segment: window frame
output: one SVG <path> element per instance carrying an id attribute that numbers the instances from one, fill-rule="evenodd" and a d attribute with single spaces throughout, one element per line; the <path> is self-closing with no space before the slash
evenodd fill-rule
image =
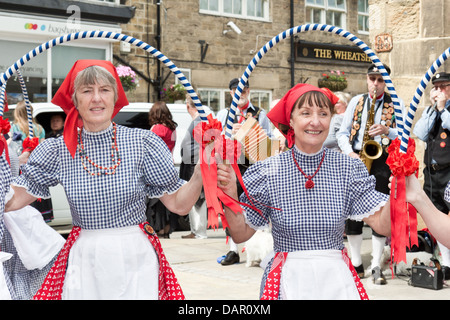
<path id="1" fill-rule="evenodd" d="M 113 1 L 107 0 L 86 0 L 89 2 L 97 3 L 99 2 L 104 3 L 108 3 L 118 5 L 120 5 L 120 0 L 111 0 Z"/>
<path id="2" fill-rule="evenodd" d="M 358 33 L 366 35 L 369 35 L 369 30 L 370 26 L 366 26 L 364 27 L 368 30 L 360 30 L 359 27 L 359 20 L 360 16 L 365 16 L 363 17 L 369 18 L 369 5 L 368 0 L 358 0 L 358 12 L 357 17 Z M 367 6 L 366 10 L 368 11 L 364 12 L 359 11 L 359 1 L 365 1 L 367 2 Z"/>
<path id="3" fill-rule="evenodd" d="M 328 0 L 324 0 L 324 5 L 308 3 L 308 1 L 305 1 L 305 15 L 307 23 L 312 23 L 327 24 L 327 12 L 340 13 L 342 14 L 342 25 L 340 26 L 333 23 L 333 25 L 343 29 L 347 29 L 347 24 L 348 6 L 345 0 L 344 3 L 345 8 L 343 9 L 332 7 L 328 5 Z M 308 8 L 315 10 L 320 10 L 320 22 L 313 22 L 312 10 L 310 16 L 306 17 L 307 12 Z"/>
<path id="4" fill-rule="evenodd" d="M 198 92 L 201 98 L 202 104 L 206 105 L 211 108 L 212 111 L 216 114 L 221 110 L 228 108 L 231 104 L 232 98 L 230 94 L 230 90 L 228 89 L 215 88 L 203 87 L 198 88 Z M 268 101 L 267 106 L 262 108 L 267 112 L 269 111 L 271 101 L 272 101 L 272 90 L 254 89 L 250 88 L 250 101 L 254 101 L 256 95 L 259 103 L 255 103 L 256 106 L 260 107 L 263 94 L 267 96 Z M 207 98 L 202 91 L 213 92 L 219 92 L 219 109 L 215 110 L 210 106 L 209 101 L 209 95 Z"/>
<path id="5" fill-rule="evenodd" d="M 263 17 L 254 16 L 248 15 L 248 9 L 247 5 L 248 1 L 256 1 L 254 0 L 242 0 L 242 14 L 225 13 L 224 8 L 224 1 L 228 0 L 218 0 L 218 11 L 206 9 L 202 9 L 200 4 L 201 0 L 199 0 L 199 13 L 202 14 L 221 16 L 233 18 L 247 19 L 250 20 L 263 21 L 267 22 L 270 21 L 270 0 L 260 0 L 262 3 L 263 13 Z M 210 0 L 204 0 L 209 3 Z"/>

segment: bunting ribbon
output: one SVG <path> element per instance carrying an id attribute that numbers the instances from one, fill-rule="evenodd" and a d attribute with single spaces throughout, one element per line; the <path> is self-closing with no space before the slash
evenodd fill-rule
<path id="1" fill-rule="evenodd" d="M 415 149 L 415 141 L 410 137 L 406 153 L 400 152 L 400 146 L 401 142 L 397 137 L 388 148 L 389 155 L 386 162 L 390 168 L 392 173 L 390 201 L 391 231 L 391 263 L 397 263 L 401 261 L 406 262 L 406 247 L 410 248 L 414 245 L 418 246 L 417 227 L 417 211 L 411 204 L 406 202 L 406 177 L 414 174 L 418 174 L 419 163 L 414 155 Z"/>

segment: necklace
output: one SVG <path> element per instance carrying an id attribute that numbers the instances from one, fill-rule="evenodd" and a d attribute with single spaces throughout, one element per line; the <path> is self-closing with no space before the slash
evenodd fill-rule
<path id="1" fill-rule="evenodd" d="M 308 175 L 306 175 L 300 167 L 296 159 L 295 158 L 294 152 L 294 148 L 292 148 L 292 156 L 294 161 L 296 165 L 299 170 L 307 180 L 305 183 L 305 188 L 308 189 L 312 189 L 315 185 L 312 179 L 317 173 L 319 170 L 324 160 L 325 156 L 325 151 L 324 149 L 323 154 L 320 162 L 317 168 L 317 169 L 312 176 Z"/>
<path id="2" fill-rule="evenodd" d="M 121 161 L 117 144 L 116 131 L 117 133 L 117 125 L 113 121 L 113 131 L 111 149 L 111 160 L 113 164 L 112 166 L 108 167 L 101 166 L 97 164 L 91 159 L 87 156 L 82 139 L 82 130 L 79 131 L 79 140 L 80 142 L 78 146 L 79 153 L 82 165 L 85 170 L 92 176 L 108 175 L 112 175 L 116 173 L 116 168 L 120 165 Z M 99 170 L 103 170 L 104 171 L 93 172 L 89 171 L 89 170 L 85 163 L 85 159 L 91 165 Z"/>

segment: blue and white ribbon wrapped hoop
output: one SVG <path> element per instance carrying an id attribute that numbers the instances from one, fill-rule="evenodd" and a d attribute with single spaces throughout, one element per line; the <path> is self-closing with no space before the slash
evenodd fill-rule
<path id="1" fill-rule="evenodd" d="M 384 67 L 382 63 L 372 50 L 361 40 L 349 32 L 335 26 L 323 24 L 306 24 L 291 28 L 279 34 L 266 43 L 255 55 L 249 64 L 241 77 L 230 107 L 230 110 L 226 125 L 226 136 L 231 137 L 232 128 L 237 108 L 237 104 L 241 95 L 244 86 L 257 64 L 268 51 L 279 42 L 298 33 L 309 31 L 322 31 L 334 33 L 348 39 L 364 51 L 378 68 L 385 82 L 390 95 L 394 104 L 395 115 L 400 139 L 403 128 L 403 116 L 398 97 L 389 75 Z"/>
<path id="2" fill-rule="evenodd" d="M 431 66 L 425 74 L 416 90 L 409 109 L 405 119 L 403 133 L 401 139 L 400 151 L 406 153 L 408 143 L 411 129 L 417 107 L 420 101 L 420 99 L 427 85 L 437 71 L 438 68 L 449 58 L 450 54 L 450 47 L 444 51 L 441 55 Z"/>
<path id="3" fill-rule="evenodd" d="M 24 99 L 26 106 L 27 113 L 27 117 L 29 129 L 29 134 L 28 134 L 31 140 L 34 136 L 33 123 L 33 117 L 31 109 L 31 104 L 29 100 L 27 89 L 25 83 L 25 82 L 21 73 L 20 70 L 16 70 L 16 74 L 17 74 L 22 91 Z"/>
<path id="4" fill-rule="evenodd" d="M 5 83 L 1 85 L 0 90 L 0 115 L 2 118 L 4 111 L 5 99 L 6 83 Z"/>
<path id="5" fill-rule="evenodd" d="M 74 40 L 96 38 L 100 38 L 116 40 L 126 42 L 134 45 L 148 52 L 165 64 L 175 75 L 183 85 L 192 99 L 198 111 L 202 121 L 207 122 L 207 114 L 196 93 L 189 82 L 181 71 L 176 67 L 174 63 L 159 51 L 148 44 L 140 40 L 124 34 L 113 32 L 97 31 L 86 31 L 68 34 L 58 37 L 40 45 L 26 54 L 7 69 L 4 73 L 0 74 L 0 84 L 5 84 L 9 78 L 27 62 L 39 54 L 57 45 Z"/>

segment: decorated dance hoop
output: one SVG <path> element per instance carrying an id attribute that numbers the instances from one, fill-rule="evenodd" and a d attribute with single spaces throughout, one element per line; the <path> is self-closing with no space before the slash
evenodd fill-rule
<path id="1" fill-rule="evenodd" d="M 237 104 L 241 95 L 243 89 L 251 74 L 254 70 L 257 64 L 269 50 L 281 41 L 298 33 L 309 31 L 323 31 L 333 33 L 341 36 L 352 42 L 365 52 L 380 71 L 393 101 L 396 120 L 400 139 L 403 129 L 403 117 L 398 97 L 390 77 L 379 58 L 376 55 L 364 42 L 351 33 L 335 26 L 324 24 L 305 24 L 288 29 L 282 32 L 267 42 L 255 55 L 239 80 L 238 86 L 232 101 L 228 118 L 226 124 L 226 130 L 225 134 L 227 137 L 231 137 L 232 128 L 237 108 Z"/>
<path id="2" fill-rule="evenodd" d="M 117 40 L 132 44 L 148 52 L 165 64 L 175 75 L 183 85 L 193 101 L 199 113 L 201 119 L 204 123 L 208 121 L 206 112 L 195 91 L 184 75 L 172 61 L 159 51 L 143 41 L 124 34 L 113 32 L 97 31 L 86 31 L 68 34 L 55 38 L 47 42 L 42 44 L 30 51 L 8 68 L 4 73 L 0 74 L 0 83 L 3 87 L 11 76 L 15 73 L 19 75 L 19 69 L 27 62 L 39 54 L 55 46 L 66 42 L 83 39 L 98 38 Z M 1 109 L 1 116 L 3 113 L 3 106 Z"/>
<path id="3" fill-rule="evenodd" d="M 34 134 L 32 119 L 31 103 L 30 103 L 27 90 L 25 83 L 25 82 L 21 73 L 19 69 L 16 72 L 17 77 L 18 77 L 21 88 L 26 106 L 27 114 L 27 120 L 29 127 L 29 135 L 30 139 L 33 138 Z M 7 82 L 3 83 L 0 89 L 0 116 L 3 117 L 5 102 L 6 83 Z"/>
<path id="4" fill-rule="evenodd" d="M 407 114 L 405 118 L 404 125 L 403 133 L 401 139 L 400 151 L 406 152 L 408 141 L 410 136 L 410 132 L 414 118 L 416 110 L 425 89 L 427 85 L 436 72 L 439 67 L 449 58 L 450 54 L 450 47 L 444 51 L 441 55 L 431 66 L 425 74 L 416 90 L 409 109 Z"/>
<path id="5" fill-rule="evenodd" d="M 0 88 L 0 115 L 2 118 L 4 111 L 5 101 L 6 83 L 6 82 L 2 84 Z"/>

